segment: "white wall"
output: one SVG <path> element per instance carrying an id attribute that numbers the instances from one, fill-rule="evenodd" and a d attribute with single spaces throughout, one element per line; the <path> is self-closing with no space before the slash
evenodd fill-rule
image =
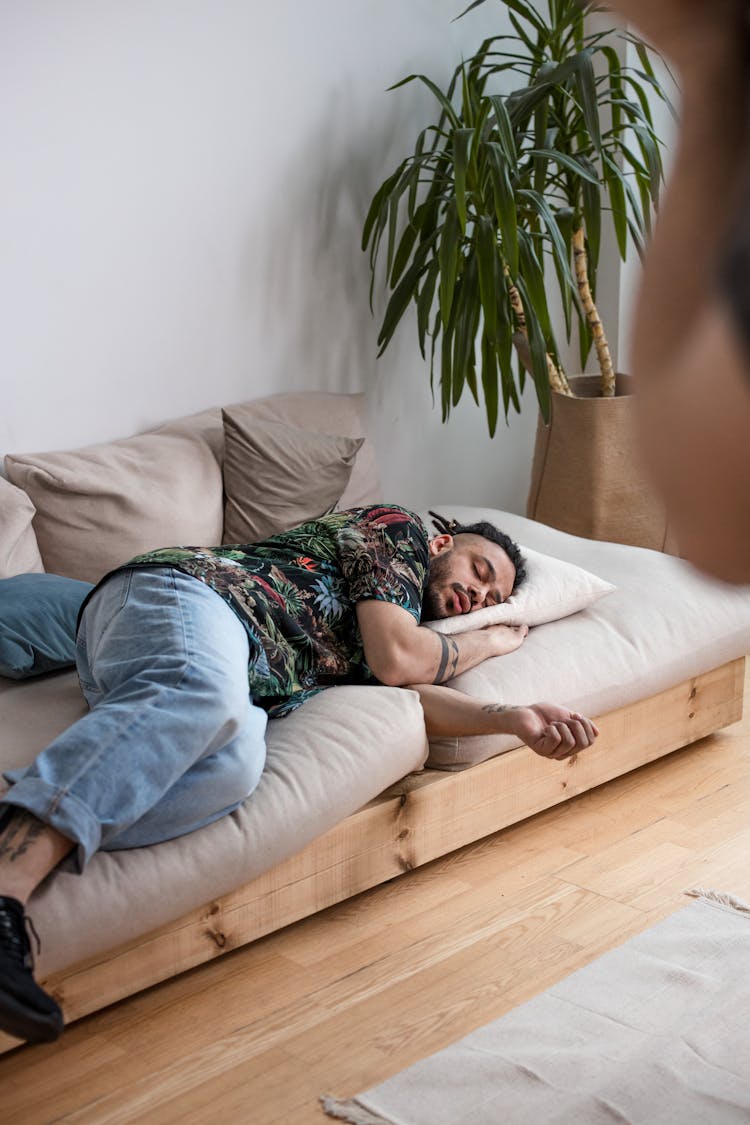
<path id="1" fill-rule="evenodd" d="M 362 220 L 374 189 L 411 145 L 431 99 L 415 86 L 387 95 L 386 86 L 417 69 L 442 81 L 486 33 L 498 29 L 498 5 L 491 3 L 454 24 L 463 0 L 68 0 L 0 0 L 0 287 L 1 453 L 69 447 L 125 435 L 202 407 L 290 389 L 367 390 L 388 497 L 416 506 L 428 502 L 486 503 L 523 511 L 536 413 L 531 393 L 523 414 L 488 440 L 483 411 L 466 400 L 445 428 L 431 405 L 426 368 L 406 325 L 382 359 L 376 360 L 377 321 L 368 312 L 368 261 L 359 248 Z"/>

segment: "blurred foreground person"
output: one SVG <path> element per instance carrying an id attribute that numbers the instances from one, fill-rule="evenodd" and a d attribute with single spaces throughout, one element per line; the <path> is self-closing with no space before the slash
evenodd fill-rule
<path id="1" fill-rule="evenodd" d="M 675 71 L 683 100 L 676 156 L 646 262 L 633 328 L 632 366 L 637 382 L 640 432 L 644 461 L 665 501 L 681 554 L 708 573 L 733 583 L 750 582 L 750 129 L 750 3 L 740 0 L 609 0 L 606 6 L 623 17 L 668 60 Z"/>

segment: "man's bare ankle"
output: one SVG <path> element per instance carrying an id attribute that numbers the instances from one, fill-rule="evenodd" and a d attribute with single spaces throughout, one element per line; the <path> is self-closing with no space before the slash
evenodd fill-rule
<path id="1" fill-rule="evenodd" d="M 74 843 L 42 821 L 29 811 L 19 807 L 7 810 L 0 827 L 0 894 L 14 898 L 25 904 L 36 887 L 72 848 Z"/>

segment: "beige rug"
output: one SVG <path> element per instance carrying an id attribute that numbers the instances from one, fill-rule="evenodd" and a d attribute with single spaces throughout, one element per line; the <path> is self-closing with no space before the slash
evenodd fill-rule
<path id="1" fill-rule="evenodd" d="M 696 889 L 697 901 L 584 967 L 534 999 L 443 1050 L 350 1100 L 321 1099 L 329 1116 L 360 1125 L 550 1125 L 703 1125 L 750 1124 L 750 906 L 729 895 Z"/>

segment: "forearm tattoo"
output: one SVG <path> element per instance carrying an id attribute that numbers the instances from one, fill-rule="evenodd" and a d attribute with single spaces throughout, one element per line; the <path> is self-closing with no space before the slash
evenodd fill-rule
<path id="1" fill-rule="evenodd" d="M 513 709 L 512 705 L 490 704 L 482 706 L 481 711 L 489 713 L 499 713 Z"/>
<path id="2" fill-rule="evenodd" d="M 23 856 L 34 843 L 44 830 L 45 826 L 41 821 L 32 814 L 24 810 L 19 810 L 10 815 L 4 828 L 0 833 L 0 860 L 6 860 L 12 863 Z"/>
<path id="3" fill-rule="evenodd" d="M 438 684 L 450 679 L 455 676 L 459 658 L 459 650 L 457 642 L 451 639 L 445 637 L 441 634 L 437 634 L 441 644 L 441 657 L 439 667 L 434 679 L 433 683 Z"/>

